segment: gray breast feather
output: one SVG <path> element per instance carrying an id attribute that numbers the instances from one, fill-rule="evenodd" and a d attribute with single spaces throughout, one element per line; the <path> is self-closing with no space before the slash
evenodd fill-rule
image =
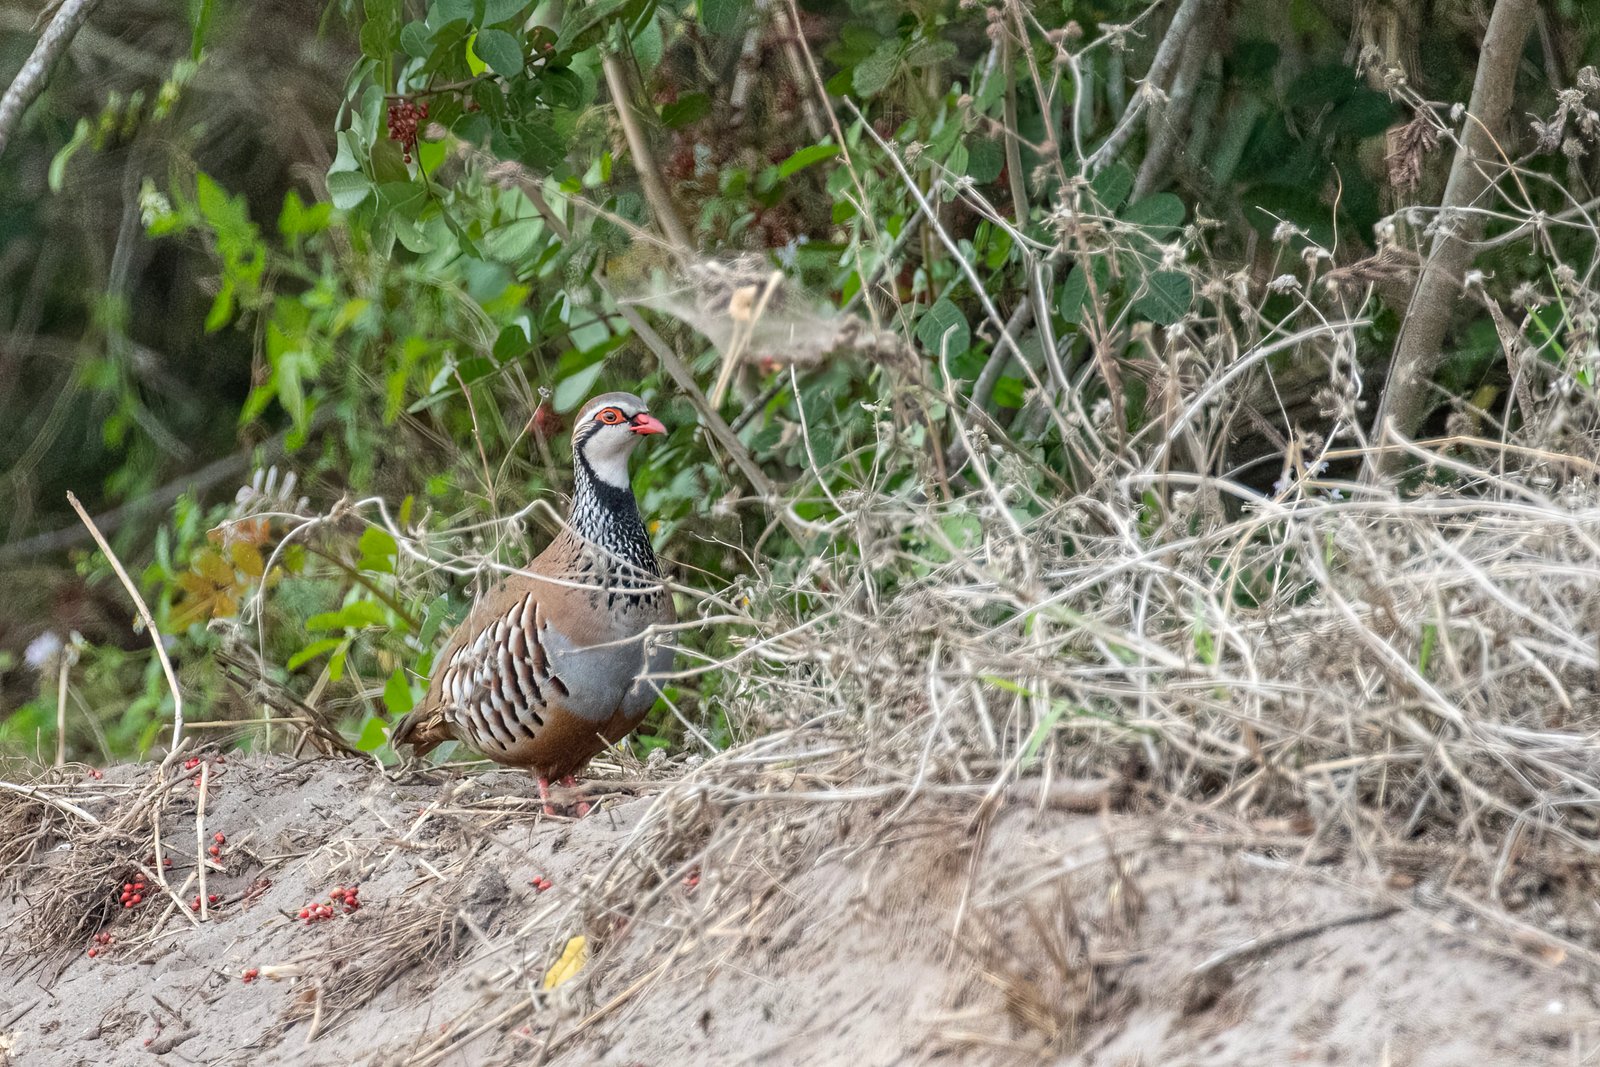
<path id="1" fill-rule="evenodd" d="M 666 634 L 656 636 L 649 653 L 648 666 L 648 676 L 639 677 L 629 689 L 622 702 L 622 709 L 629 718 L 639 718 L 646 714 L 660 694 L 660 688 L 663 683 L 660 677 L 671 670 L 676 650 Z"/>
<path id="2" fill-rule="evenodd" d="M 655 682 L 640 677 L 648 672 L 658 673 L 670 669 L 674 651 L 663 635 L 647 642 L 642 634 L 585 647 L 575 646 L 557 631 L 547 625 L 540 637 L 550 659 L 551 673 L 565 684 L 568 693 L 560 702 L 566 710 L 585 719 L 598 722 L 609 718 L 619 710 L 630 716 L 641 716 L 653 702 L 657 693 Z"/>

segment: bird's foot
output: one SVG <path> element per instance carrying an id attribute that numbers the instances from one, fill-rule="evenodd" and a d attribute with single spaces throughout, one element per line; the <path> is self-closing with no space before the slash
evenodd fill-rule
<path id="1" fill-rule="evenodd" d="M 542 776 L 537 779 L 540 800 L 543 804 L 544 814 L 552 816 L 564 814 L 551 799 L 549 794 L 550 780 Z M 587 815 L 591 809 L 589 802 L 580 796 L 571 806 L 577 818 L 581 818 Z M 558 780 L 557 784 L 567 789 L 580 789 L 579 785 L 574 775 L 568 775 Z"/>
<path id="2" fill-rule="evenodd" d="M 589 814 L 592 805 L 580 795 L 574 806 L 578 817 L 581 818 Z M 574 775 L 570 774 L 560 779 L 559 784 L 570 789 L 581 790 L 582 787 Z"/>

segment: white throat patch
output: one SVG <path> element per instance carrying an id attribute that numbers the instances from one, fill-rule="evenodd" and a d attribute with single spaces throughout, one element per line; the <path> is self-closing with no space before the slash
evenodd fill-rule
<path id="1" fill-rule="evenodd" d="M 615 488 L 630 489 L 628 458 L 638 441 L 638 436 L 625 427 L 609 428 L 597 430 L 584 444 L 584 454 L 595 477 Z"/>

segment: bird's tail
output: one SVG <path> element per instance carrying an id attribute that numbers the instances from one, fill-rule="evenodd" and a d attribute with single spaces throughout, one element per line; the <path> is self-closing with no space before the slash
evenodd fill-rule
<path id="1" fill-rule="evenodd" d="M 403 715 L 389 730 L 391 746 L 397 750 L 403 745 L 410 745 L 418 757 L 424 756 L 441 743 L 454 738 L 439 706 L 426 702 Z"/>

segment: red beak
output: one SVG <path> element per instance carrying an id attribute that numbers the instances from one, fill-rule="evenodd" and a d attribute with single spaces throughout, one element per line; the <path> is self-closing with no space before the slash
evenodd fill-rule
<path id="1" fill-rule="evenodd" d="M 634 416 L 631 422 L 633 432 L 640 435 L 657 434 L 667 433 L 665 425 L 647 412 L 642 412 Z"/>

